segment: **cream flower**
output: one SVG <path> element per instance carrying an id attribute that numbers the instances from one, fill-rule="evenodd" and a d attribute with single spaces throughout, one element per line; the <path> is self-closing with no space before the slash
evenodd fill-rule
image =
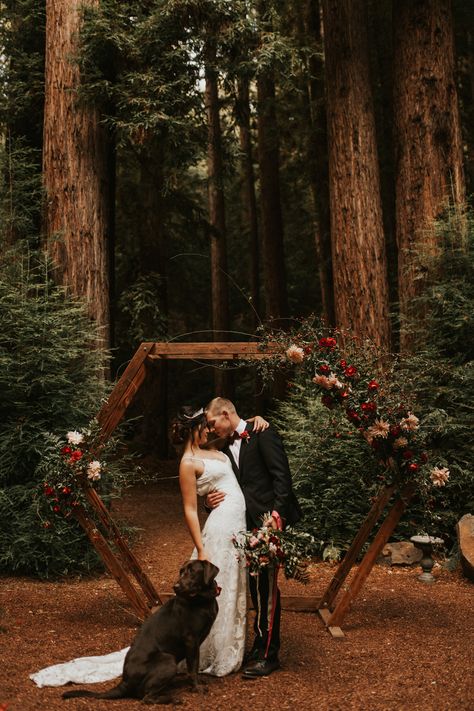
<path id="1" fill-rule="evenodd" d="M 449 478 L 450 474 L 449 470 L 445 467 L 440 468 L 434 467 L 430 473 L 430 477 L 432 482 L 434 486 L 440 487 L 445 486 Z"/>
<path id="2" fill-rule="evenodd" d="M 89 462 L 87 469 L 88 474 L 87 475 L 89 480 L 95 481 L 101 479 L 101 463 L 96 460 Z"/>
<path id="3" fill-rule="evenodd" d="M 318 374 L 313 377 L 312 382 L 313 382 L 321 387 L 325 389 L 330 390 L 332 386 L 330 382 L 330 380 L 327 376 L 321 375 Z"/>
<path id="4" fill-rule="evenodd" d="M 328 378 L 329 386 L 332 388 L 339 388 L 337 389 L 343 388 L 343 383 L 339 381 L 337 377 L 333 374 L 331 374 Z"/>
<path id="5" fill-rule="evenodd" d="M 369 427 L 367 431 L 372 438 L 378 437 L 383 438 L 387 438 L 390 428 L 389 423 L 381 419 L 376 419 L 373 425 Z"/>
<path id="6" fill-rule="evenodd" d="M 83 434 L 79 432 L 75 431 L 70 431 L 66 433 L 66 438 L 69 443 L 74 445 L 78 445 L 83 442 L 84 438 Z"/>
<path id="7" fill-rule="evenodd" d="M 401 449 L 407 446 L 408 444 L 408 439 L 405 437 L 399 437 L 393 441 L 393 447 L 396 449 Z"/>
<path id="8" fill-rule="evenodd" d="M 304 359 L 304 352 L 302 348 L 293 344 L 286 350 L 286 355 L 289 360 L 294 363 L 301 363 Z"/>
<path id="9" fill-rule="evenodd" d="M 406 431 L 416 431 L 419 427 L 419 419 L 413 414 L 409 412 L 407 417 L 402 419 L 400 423 L 401 428 Z"/>

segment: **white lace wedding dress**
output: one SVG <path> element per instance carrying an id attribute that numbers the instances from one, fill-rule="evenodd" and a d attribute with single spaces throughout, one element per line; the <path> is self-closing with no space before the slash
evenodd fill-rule
<path id="1" fill-rule="evenodd" d="M 224 676 L 238 670 L 242 663 L 245 648 L 247 583 L 245 566 L 238 561 L 231 537 L 246 528 L 244 497 L 234 474 L 228 457 L 221 452 L 218 459 L 202 459 L 204 471 L 197 481 L 197 493 L 202 496 L 217 488 L 227 494 L 222 503 L 210 513 L 202 531 L 204 547 L 210 559 L 219 569 L 217 583 L 222 589 L 218 600 L 219 612 L 211 631 L 200 648 L 200 672 L 217 676 Z M 111 680 L 121 675 L 127 648 L 102 656 L 84 657 L 45 668 L 29 677 L 39 686 L 60 686 L 70 683 L 93 683 Z M 196 550 L 191 557 L 196 557 Z"/>

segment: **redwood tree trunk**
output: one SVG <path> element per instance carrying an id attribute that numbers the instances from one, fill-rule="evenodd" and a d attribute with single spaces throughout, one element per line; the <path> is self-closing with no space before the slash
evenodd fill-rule
<path id="1" fill-rule="evenodd" d="M 260 178 L 262 253 L 267 318 L 279 320 L 285 318 L 288 312 L 286 276 L 284 254 L 284 237 L 280 195 L 279 158 L 279 145 L 275 105 L 275 87 L 272 72 L 264 69 L 257 77 L 258 137 L 258 154 Z"/>
<path id="2" fill-rule="evenodd" d="M 457 93 L 454 77 L 454 59 L 451 3 L 447 0 L 401 0 L 396 5 L 394 20 L 394 96 L 396 195 L 396 235 L 399 252 L 399 295 L 401 319 L 408 315 L 413 298 L 418 294 L 422 283 L 422 271 L 413 250 L 432 251 L 436 248 L 436 233 L 429 225 L 440 213 L 449 199 L 455 204 L 463 204 L 465 193 L 462 160 L 462 148 Z M 409 347 L 410 335 L 402 333 L 401 348 Z"/>
<path id="3" fill-rule="evenodd" d="M 315 245 L 320 285 L 322 318 L 329 324 L 334 325 L 334 297 L 331 255 L 330 222 L 327 156 L 327 128 L 323 62 L 320 56 L 313 54 L 310 58 L 308 64 L 307 96 L 310 131 L 308 150 L 310 185 L 316 215 L 315 224 Z M 322 33 L 319 0 L 307 0 L 303 9 L 302 27 L 305 42 L 310 38 L 322 49 Z"/>
<path id="4" fill-rule="evenodd" d="M 259 323 L 260 298 L 259 253 L 258 210 L 255 189 L 255 177 L 253 164 L 250 122 L 249 79 L 243 78 L 238 80 L 237 120 L 239 128 L 239 138 L 241 153 L 241 176 L 242 190 L 243 222 L 248 235 L 248 246 L 250 258 L 250 292 L 254 316 L 254 326 L 257 327 Z"/>
<path id="5" fill-rule="evenodd" d="M 353 329 L 357 335 L 370 337 L 377 344 L 388 348 L 390 344 L 390 330 L 387 274 L 373 103 L 370 85 L 365 8 L 365 0 L 323 0 L 324 38 L 326 70 L 332 256 L 334 283 L 336 320 L 338 326 Z"/>
<path id="6" fill-rule="evenodd" d="M 216 55 L 216 48 L 214 40 L 209 40 L 206 49 L 205 86 L 205 97 L 208 125 L 208 151 L 207 155 L 210 238 L 212 299 L 212 323 L 215 341 L 223 340 L 223 332 L 229 331 L 229 304 L 227 266 L 225 204 L 223 178 L 223 168 L 217 73 L 215 69 Z M 223 370 L 215 369 L 215 385 L 216 395 L 230 397 L 230 374 Z"/>
<path id="7" fill-rule="evenodd" d="M 66 286 L 70 293 L 86 300 L 90 316 L 101 329 L 100 343 L 107 348 L 109 341 L 109 277 L 108 273 L 109 197 L 109 186 L 107 165 L 108 139 L 106 132 L 100 125 L 97 110 L 78 106 L 76 90 L 80 82 L 79 69 L 73 58 L 77 51 L 77 37 L 80 26 L 80 8 L 87 4 L 95 5 L 98 0 L 46 0 L 46 52 L 43 168 L 46 193 L 45 228 L 48 249 L 57 268 L 58 280 Z"/>

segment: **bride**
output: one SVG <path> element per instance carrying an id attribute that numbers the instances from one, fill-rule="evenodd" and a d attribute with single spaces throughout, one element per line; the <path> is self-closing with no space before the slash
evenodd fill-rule
<path id="1" fill-rule="evenodd" d="M 204 410 L 193 411 L 190 407 L 183 407 L 180 413 L 172 423 L 171 436 L 173 444 L 184 446 L 179 469 L 179 477 L 185 520 L 195 547 L 191 558 L 208 559 L 220 569 L 216 580 L 222 589 L 218 600 L 219 611 L 213 627 L 200 649 L 200 672 L 222 677 L 238 670 L 243 662 L 246 631 L 247 576 L 245 567 L 238 559 L 231 538 L 246 528 L 245 501 L 228 457 L 217 449 L 218 441 L 208 441 L 209 434 Z M 92 683 L 111 680 L 121 675 L 127 648 L 111 654 L 95 657 L 84 657 L 43 669 L 29 677 L 39 686 L 59 686 L 69 683 Z M 226 495 L 218 507 L 212 509 L 202 530 L 198 519 L 197 496 L 204 496 L 217 489 Z M 254 417 L 254 430 L 259 431 L 269 426 L 262 417 Z"/>

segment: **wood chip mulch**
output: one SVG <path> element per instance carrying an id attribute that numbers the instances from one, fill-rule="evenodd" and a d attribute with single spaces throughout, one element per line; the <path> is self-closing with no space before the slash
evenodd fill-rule
<path id="1" fill-rule="evenodd" d="M 206 694 L 197 696 L 186 688 L 181 693 L 182 709 L 225 709 L 231 711 L 267 711 L 302 708 L 317 711 L 474 711 L 474 587 L 457 572 L 452 573 L 439 566 L 435 567 L 436 583 L 429 586 L 418 581 L 419 568 L 391 568 L 376 565 L 344 622 L 345 640 L 333 640 L 315 613 L 283 611 L 281 669 L 265 679 L 243 680 L 239 674 L 208 680 Z M 129 605 L 115 581 L 105 573 L 93 578 L 48 582 L 12 577 L 0 579 L 0 711 L 58 710 L 137 710 L 144 707 L 139 702 L 80 699 L 61 700 L 62 688 L 37 688 L 28 676 L 43 667 L 80 656 L 105 654 L 130 644 L 138 625 Z M 177 480 L 165 478 L 130 489 L 122 500 L 114 505 L 114 515 L 141 528 L 133 549 L 159 591 L 170 591 L 180 566 L 192 549 L 184 524 Z M 311 567 L 311 581 L 306 587 L 291 581 L 282 581 L 282 593 L 289 595 L 321 595 L 335 571 L 330 564 L 314 563 Z M 101 691 L 114 685 L 110 682 L 93 686 Z"/>

